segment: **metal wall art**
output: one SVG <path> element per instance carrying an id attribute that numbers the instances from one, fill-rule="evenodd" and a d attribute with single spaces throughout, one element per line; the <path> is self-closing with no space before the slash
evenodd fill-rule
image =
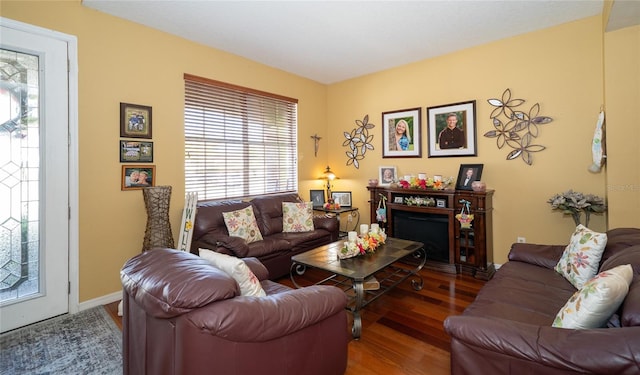
<path id="1" fill-rule="evenodd" d="M 372 145 L 373 135 L 369 135 L 369 130 L 376 126 L 368 121 L 368 115 L 364 115 L 363 121 L 359 120 L 355 120 L 357 127 L 350 132 L 344 132 L 344 137 L 347 139 L 343 142 L 343 146 L 348 146 L 350 150 L 345 152 L 348 158 L 346 164 L 347 166 L 352 165 L 358 169 L 359 167 L 359 160 L 362 160 L 367 150 L 373 150 L 374 146 Z"/>
<path id="2" fill-rule="evenodd" d="M 492 120 L 495 129 L 485 133 L 484 136 L 490 138 L 496 138 L 497 146 L 500 149 L 506 145 L 514 149 L 507 154 L 507 160 L 513 160 L 521 156 L 525 164 L 532 165 L 532 153 L 543 151 L 547 147 L 532 143 L 539 133 L 538 126 L 552 122 L 552 118 L 544 116 L 539 116 L 540 108 L 538 103 L 534 104 L 527 113 L 513 109 L 525 103 L 524 99 L 511 99 L 511 91 L 507 88 L 503 93 L 501 99 L 492 98 L 487 100 L 489 104 L 495 107 L 490 116 Z M 504 116 L 504 121 L 499 117 Z"/>

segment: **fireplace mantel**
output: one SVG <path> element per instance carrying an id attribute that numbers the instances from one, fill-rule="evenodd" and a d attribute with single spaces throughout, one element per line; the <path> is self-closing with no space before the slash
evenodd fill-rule
<path id="1" fill-rule="evenodd" d="M 439 259 L 435 261 L 427 259 L 427 267 L 450 273 L 463 273 L 472 275 L 480 279 L 488 280 L 496 270 L 493 263 L 492 218 L 492 196 L 495 190 L 488 190 L 481 192 L 462 190 L 431 190 L 394 188 L 377 186 L 373 187 L 369 186 L 370 198 L 370 217 L 372 223 L 376 222 L 376 210 L 383 195 L 386 199 L 386 223 L 380 223 L 386 230 L 388 235 L 394 236 L 394 216 L 398 211 L 409 212 L 426 217 L 446 217 L 447 221 L 446 232 L 448 239 L 447 249 L 438 249 L 444 253 L 448 253 L 448 259 Z M 462 201 L 469 202 L 470 214 L 475 215 L 470 228 L 463 228 L 455 217 L 462 209 Z M 416 231 L 416 237 L 412 238 L 412 233 L 403 233 L 402 238 L 418 240 L 419 236 L 424 237 L 429 228 L 425 226 L 424 231 Z M 430 201 L 428 205 L 407 204 L 407 198 L 422 198 Z M 437 231 L 446 229 L 438 227 Z"/>

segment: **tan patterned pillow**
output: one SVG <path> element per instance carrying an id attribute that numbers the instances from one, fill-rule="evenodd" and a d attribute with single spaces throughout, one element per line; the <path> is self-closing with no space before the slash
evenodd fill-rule
<path id="1" fill-rule="evenodd" d="M 579 223 L 571 237 L 569 245 L 566 247 L 562 256 L 554 269 L 561 274 L 578 289 L 581 289 L 585 283 L 595 276 L 598 270 L 601 257 L 607 242 L 607 234 L 595 232 Z"/>
<path id="2" fill-rule="evenodd" d="M 283 232 L 306 232 L 314 230 L 313 219 L 313 206 L 312 202 L 300 202 L 296 203 L 290 202 L 283 202 Z"/>
<path id="3" fill-rule="evenodd" d="M 246 208 L 230 212 L 223 213 L 223 218 L 230 236 L 239 237 L 243 239 L 248 243 L 264 240 L 258 227 L 252 206 L 245 207 Z"/>
<path id="4" fill-rule="evenodd" d="M 627 295 L 629 287 L 633 277 L 633 270 L 631 264 L 625 264 L 600 273 L 590 280 L 578 291 L 571 297 L 558 313 L 552 326 L 554 327 L 578 329 L 598 328 L 603 327 L 612 314 L 616 311 Z"/>
<path id="5" fill-rule="evenodd" d="M 262 287 L 260 282 L 244 261 L 238 258 L 224 254 L 218 253 L 211 250 L 199 248 L 199 255 L 210 262 L 215 267 L 223 271 L 233 278 L 238 283 L 242 296 L 250 296 L 261 297 L 266 296 L 266 293 Z"/>

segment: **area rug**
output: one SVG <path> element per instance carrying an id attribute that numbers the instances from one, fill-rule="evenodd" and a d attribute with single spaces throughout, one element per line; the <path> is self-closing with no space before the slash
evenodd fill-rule
<path id="1" fill-rule="evenodd" d="M 103 307 L 99 306 L 76 314 L 65 315 L 41 322 L 0 335 L 0 374 L 122 374 L 122 335 L 120 330 Z"/>

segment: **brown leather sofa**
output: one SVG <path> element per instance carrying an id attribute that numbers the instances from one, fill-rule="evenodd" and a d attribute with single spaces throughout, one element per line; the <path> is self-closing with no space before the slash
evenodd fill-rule
<path id="1" fill-rule="evenodd" d="M 608 241 L 600 263 L 599 271 L 610 269 L 619 265 L 631 264 L 634 272 L 633 280 L 625 300 L 614 317 L 619 317 L 620 327 L 589 329 L 582 330 L 557 328 L 552 327 L 555 316 L 576 290 L 567 280 L 553 269 L 567 245 L 512 244 L 509 259 L 483 287 L 475 300 L 461 315 L 448 317 L 444 322 L 445 329 L 451 337 L 451 374 L 464 374 L 640 374 L 640 229 L 630 228 L 620 228 L 607 231 Z"/>
<path id="2" fill-rule="evenodd" d="M 248 257 L 257 257 L 269 271 L 269 279 L 276 279 L 289 274 L 292 256 L 338 240 L 339 230 L 339 225 L 336 217 L 314 217 L 314 230 L 309 232 L 293 233 L 283 233 L 282 218 L 282 202 L 296 202 L 301 201 L 297 194 L 293 193 L 257 197 L 250 201 L 242 201 L 238 200 L 198 203 L 191 247 L 191 253 L 198 254 L 198 248 L 205 248 L 241 258 Z M 241 238 L 229 236 L 222 214 L 247 207 L 252 206 L 263 240 L 248 244 Z"/>
<path id="3" fill-rule="evenodd" d="M 121 278 L 124 289 L 123 310 L 123 332 L 124 374 L 136 375 L 147 374 L 159 375 L 168 374 L 185 375 L 218 374 L 233 375 L 237 374 L 322 375 L 343 374 L 346 369 L 349 332 L 347 327 L 346 296 L 340 289 L 330 286 L 315 286 L 299 289 L 292 289 L 268 280 L 266 268 L 255 258 L 243 259 L 259 280 L 266 293 L 267 297 L 252 297 L 240 296 L 238 284 L 229 276 L 195 254 L 169 249 L 154 249 L 138 255 L 127 261 L 121 271 Z"/>

